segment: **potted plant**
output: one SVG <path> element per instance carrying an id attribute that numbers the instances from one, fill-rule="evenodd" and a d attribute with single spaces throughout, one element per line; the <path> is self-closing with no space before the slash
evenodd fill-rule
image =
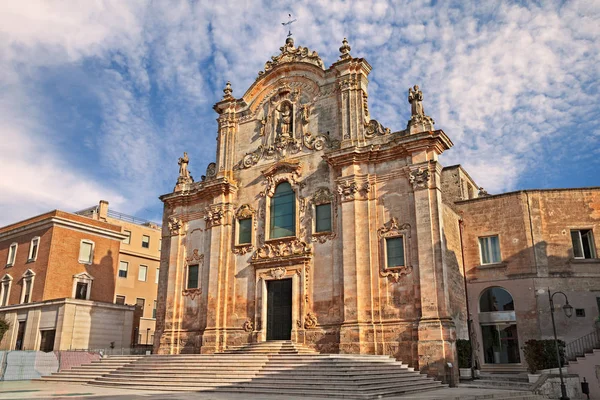
<path id="1" fill-rule="evenodd" d="M 534 383 L 538 380 L 541 375 L 537 372 L 542 367 L 544 355 L 544 350 L 542 344 L 537 340 L 531 339 L 526 342 L 523 348 L 524 357 L 527 364 L 528 376 L 530 383 Z"/>
<path id="2" fill-rule="evenodd" d="M 457 347 L 458 359 L 459 373 L 461 379 L 472 379 L 472 372 L 471 368 L 472 364 L 471 361 L 471 344 L 469 340 L 462 339 L 458 339 L 456 343 Z"/>

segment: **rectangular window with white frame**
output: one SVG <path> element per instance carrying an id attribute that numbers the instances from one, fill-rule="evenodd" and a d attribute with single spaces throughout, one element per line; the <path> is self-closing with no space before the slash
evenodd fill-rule
<path id="1" fill-rule="evenodd" d="M 92 264 L 93 260 L 93 258 L 94 242 L 93 242 L 89 240 L 81 240 L 80 245 L 79 258 L 79 262 L 81 263 L 88 264 Z"/>
<path id="2" fill-rule="evenodd" d="M 499 235 L 492 235 L 494 236 L 479 237 L 480 255 L 482 265 L 498 263 L 502 262 L 500 250 Z"/>
<path id="3" fill-rule="evenodd" d="M 573 255 L 575 259 L 596 259 L 596 251 L 594 243 L 593 233 L 591 229 L 581 229 L 579 230 L 571 230 L 571 236 L 573 248 Z"/>
<path id="4" fill-rule="evenodd" d="M 21 304 L 31 303 L 32 297 L 33 287 L 36 273 L 29 269 L 23 274 L 22 281 Z"/>
<path id="5" fill-rule="evenodd" d="M 29 262 L 35 261 L 37 258 L 38 251 L 39 247 L 40 238 L 38 237 L 34 237 L 31 241 L 30 243 L 28 261 Z"/>
<path id="6" fill-rule="evenodd" d="M 138 278 L 139 281 L 146 281 L 147 279 L 147 277 L 148 267 L 144 265 L 140 265 L 139 267 Z"/>
<path id="7" fill-rule="evenodd" d="M 6 273 L 0 282 L 0 306 L 7 306 L 9 302 L 10 288 L 11 290 L 12 281 L 12 277 Z"/>
<path id="8" fill-rule="evenodd" d="M 160 268 L 156 268 L 156 272 L 155 283 L 158 284 L 159 282 L 159 276 Z"/>
<path id="9" fill-rule="evenodd" d="M 124 261 L 120 261 L 119 266 L 118 277 L 123 278 L 127 278 L 128 274 L 128 262 Z"/>
<path id="10" fill-rule="evenodd" d="M 14 265 L 16 257 L 18 247 L 18 243 L 12 243 L 9 248 L 7 260 L 6 265 L 7 267 L 12 266 Z"/>

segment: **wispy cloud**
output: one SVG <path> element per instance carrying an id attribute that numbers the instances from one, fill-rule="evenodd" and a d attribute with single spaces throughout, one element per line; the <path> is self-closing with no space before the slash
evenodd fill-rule
<path id="1" fill-rule="evenodd" d="M 353 55 L 366 58 L 372 66 L 369 99 L 372 115 L 393 130 L 403 129 L 409 116 L 406 89 L 417 82 L 425 93 L 425 109 L 456 144 L 441 160 L 446 164 L 462 163 L 482 186 L 494 193 L 526 186 L 569 185 L 572 181 L 556 166 L 569 163 L 569 171 L 584 175 L 600 167 L 595 149 L 600 145 L 598 116 L 600 64 L 600 3 L 582 1 L 534 3 L 374 1 L 309 0 L 290 3 L 258 1 L 180 2 L 106 1 L 102 2 L 38 1 L 0 3 L 0 119 L 1 210 L 0 225 L 51 208 L 78 209 L 104 198 L 123 211 L 160 219 L 161 205 L 156 196 L 171 190 L 177 173 L 176 157 L 185 149 L 190 153 L 193 175 L 200 176 L 215 154 L 216 121 L 211 105 L 220 99 L 225 81 L 231 80 L 238 98 L 251 85 L 265 61 L 278 52 L 286 33 L 280 24 L 291 11 L 298 20 L 292 27 L 296 43 L 318 51 L 327 66 L 337 59 L 342 37 L 349 38 Z M 593 177 L 582 177 L 577 184 L 597 185 Z"/>

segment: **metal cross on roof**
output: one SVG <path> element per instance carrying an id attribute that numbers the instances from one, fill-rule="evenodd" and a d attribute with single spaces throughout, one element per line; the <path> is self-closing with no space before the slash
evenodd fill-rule
<path id="1" fill-rule="evenodd" d="M 288 29 L 289 29 L 289 31 L 287 37 L 291 37 L 292 35 L 291 31 L 291 24 L 297 21 L 297 19 L 293 19 L 292 21 L 292 15 L 290 14 L 288 14 L 288 22 L 285 22 L 281 24 L 284 26 L 290 26 Z"/>

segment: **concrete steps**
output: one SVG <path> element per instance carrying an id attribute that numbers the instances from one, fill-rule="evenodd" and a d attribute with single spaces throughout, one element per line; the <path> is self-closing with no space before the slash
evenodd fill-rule
<path id="1" fill-rule="evenodd" d="M 467 383 L 461 383 L 461 387 L 483 388 L 494 389 L 515 390 L 519 390 L 531 392 L 533 385 L 529 383 L 527 373 L 516 373 L 482 373 L 479 379 L 474 380 Z"/>
<path id="2" fill-rule="evenodd" d="M 404 364 L 386 356 L 320 354 L 313 350 L 289 341 L 261 343 L 230 348 L 224 352 L 215 354 L 159 355 L 146 356 L 95 378 L 88 383 L 95 385 L 116 386 L 123 388 L 174 391 L 202 391 L 275 395 L 282 394 L 304 396 L 369 399 L 442 388 L 442 384 L 415 371 Z"/>
<path id="3" fill-rule="evenodd" d="M 142 356 L 110 356 L 112 357 L 102 359 L 86 364 L 69 369 L 54 373 L 51 375 L 35 379 L 36 381 L 69 382 L 86 383 L 124 367 L 144 357 Z"/>

